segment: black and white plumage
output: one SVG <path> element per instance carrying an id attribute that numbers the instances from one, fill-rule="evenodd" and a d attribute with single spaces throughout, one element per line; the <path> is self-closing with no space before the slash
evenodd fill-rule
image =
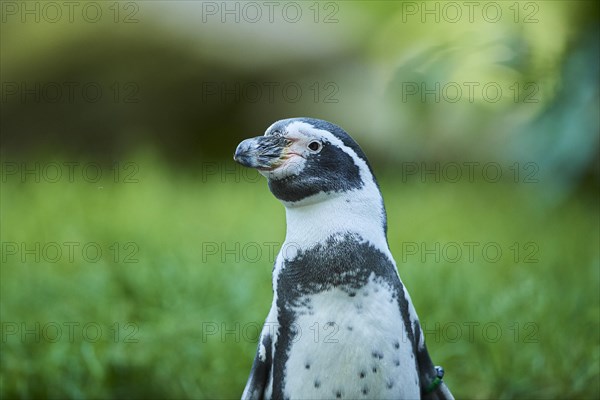
<path id="1" fill-rule="evenodd" d="M 364 153 L 352 138 L 338 126 L 325 121 L 307 118 L 280 120 L 269 127 L 264 136 L 243 140 L 236 150 L 234 159 L 243 165 L 257 169 L 267 178 L 270 191 L 285 205 L 287 224 L 286 238 L 273 269 L 273 302 L 261 334 L 252 370 L 242 399 L 328 399 L 333 398 L 376 399 L 449 399 L 453 397 L 443 382 L 431 389 L 437 373 L 425 346 L 423 333 L 409 295 L 401 281 L 387 243 L 386 213 L 378 185 Z"/>

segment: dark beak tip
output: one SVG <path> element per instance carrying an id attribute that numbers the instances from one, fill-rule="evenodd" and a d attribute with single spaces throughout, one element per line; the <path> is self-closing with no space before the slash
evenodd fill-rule
<path id="1" fill-rule="evenodd" d="M 275 150 L 280 153 L 281 149 L 279 149 L 280 143 L 271 143 L 272 138 L 267 138 L 263 136 L 261 136 L 243 140 L 237 147 L 234 153 L 233 160 L 246 167 L 261 169 L 270 168 L 277 157 L 275 157 Z"/>
<path id="2" fill-rule="evenodd" d="M 247 149 L 243 142 L 237 146 L 233 156 L 234 161 L 235 161 L 243 165 L 245 165 L 244 160 L 246 157 Z"/>
<path id="3" fill-rule="evenodd" d="M 245 158 L 241 157 L 234 157 L 234 161 L 239 164 L 246 167 L 250 167 L 251 166 Z"/>
<path id="4" fill-rule="evenodd" d="M 243 156 L 242 158 L 239 154 L 236 153 L 235 155 L 234 153 L 233 160 L 236 162 L 240 164 L 244 165 L 243 161 L 242 160 Z"/>

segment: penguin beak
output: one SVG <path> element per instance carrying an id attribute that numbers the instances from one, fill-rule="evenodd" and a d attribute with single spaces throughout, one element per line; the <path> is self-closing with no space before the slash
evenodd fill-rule
<path id="1" fill-rule="evenodd" d="M 285 151 L 291 142 L 287 139 L 281 136 L 259 136 L 242 141 L 237 147 L 234 156 L 234 160 L 244 166 L 268 171 L 276 168 L 282 164 L 285 160 Z"/>

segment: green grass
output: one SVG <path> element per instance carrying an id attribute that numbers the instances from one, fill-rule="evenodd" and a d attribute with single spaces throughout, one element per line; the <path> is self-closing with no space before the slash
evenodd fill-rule
<path id="1" fill-rule="evenodd" d="M 139 183 L 89 182 L 21 183 L 13 178 L 2 184 L 1 232 L 2 236 L 1 299 L 2 342 L 0 384 L 1 398 L 236 398 L 241 394 L 256 348 L 256 327 L 264 322 L 271 300 L 271 242 L 282 243 L 285 231 L 284 208 L 269 194 L 265 182 L 237 182 L 231 174 L 223 181 L 213 176 L 206 182 L 198 175 L 172 170 L 148 157 L 140 162 Z M 508 184 L 441 184 L 402 183 L 391 173 L 380 179 L 388 211 L 389 243 L 425 328 L 428 346 L 435 363 L 445 366 L 447 383 L 458 398 L 595 398 L 599 397 L 599 242 L 597 197 L 582 193 L 554 206 L 545 200 L 545 186 Z M 24 243 L 31 249 L 36 244 L 78 242 L 72 263 L 65 253 L 57 262 L 35 261 L 30 254 L 23 263 L 19 256 L 8 254 L 7 243 Z M 87 262 L 79 251 L 85 243 L 97 243 L 104 251 L 98 262 Z M 446 250 L 437 263 L 433 255 L 407 254 L 402 250 L 436 246 Z M 487 242 L 503 250 L 497 262 L 487 261 L 480 251 Z M 222 326 L 239 334 L 209 335 L 209 329 Z M 476 242 L 473 261 L 469 260 L 465 242 Z M 215 247 L 235 249 L 229 253 L 211 254 Z M 520 249 L 516 262 L 511 247 L 516 242 Z M 78 323 L 70 339 L 67 323 Z M 523 262 L 532 250 L 537 262 Z M 23 335 L 21 324 L 36 332 Z M 62 336 L 54 340 L 57 326 L 61 327 Z M 458 247 L 464 254 L 453 262 Z M 138 263 L 124 262 L 127 254 Z M 98 325 L 103 332 L 94 340 Z"/>

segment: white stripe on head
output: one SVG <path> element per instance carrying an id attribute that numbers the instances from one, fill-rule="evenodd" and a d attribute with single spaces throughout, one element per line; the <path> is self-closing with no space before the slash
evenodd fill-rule
<path id="1" fill-rule="evenodd" d="M 319 129 L 304 121 L 293 121 L 286 126 L 286 136 L 293 136 L 298 133 L 305 136 L 314 137 L 337 147 L 350 157 L 358 168 L 363 187 L 342 192 L 328 193 L 321 192 L 301 200 L 293 202 L 282 201 L 287 211 L 287 230 L 286 243 L 291 244 L 298 249 L 309 248 L 335 234 L 356 233 L 386 254 L 391 258 L 387 244 L 384 228 L 384 214 L 382 198 L 374 178 L 366 161 L 362 158 L 339 138 L 327 130 Z M 293 253 L 286 256 L 293 258 Z"/>

